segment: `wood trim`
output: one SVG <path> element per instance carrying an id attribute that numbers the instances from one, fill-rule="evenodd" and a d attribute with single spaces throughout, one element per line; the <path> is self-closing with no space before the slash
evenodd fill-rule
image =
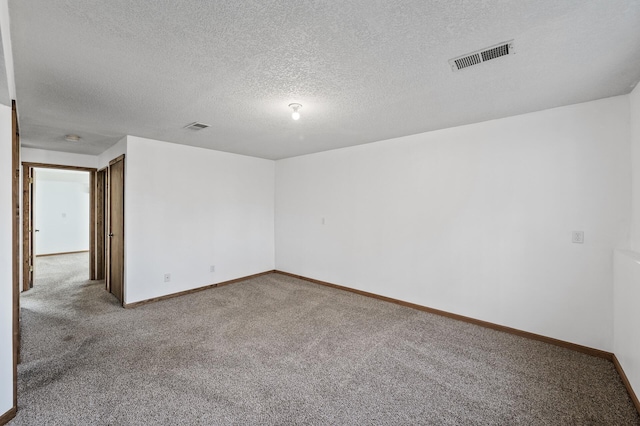
<path id="1" fill-rule="evenodd" d="M 104 248 L 105 252 L 105 290 L 110 293 L 111 291 L 110 284 L 111 280 L 110 273 L 110 267 L 111 245 L 108 236 L 110 223 L 111 219 L 110 214 L 110 192 L 111 188 L 110 177 L 110 168 L 106 166 L 105 183 L 105 188 L 104 186 L 105 194 L 105 244 Z"/>
<path id="2" fill-rule="evenodd" d="M 640 401 L 634 391 L 629 380 L 624 371 L 618 359 L 614 353 L 612 356 L 612 361 L 622 381 L 626 388 L 630 398 L 639 414 L 640 414 Z"/>
<path id="3" fill-rule="evenodd" d="M 96 280 L 96 247 L 95 247 L 97 223 L 96 222 L 96 208 L 95 197 L 96 189 L 95 184 L 97 171 L 90 172 L 89 195 L 89 250 L 90 254 L 89 259 L 89 280 Z"/>
<path id="4" fill-rule="evenodd" d="M 62 255 L 73 254 L 90 252 L 90 250 L 81 250 L 79 251 L 64 252 L 56 253 L 52 253 L 36 255 L 36 257 L 44 257 Z"/>
<path id="5" fill-rule="evenodd" d="M 577 344 L 545 336 L 501 325 L 432 308 L 372 293 L 318 280 L 286 272 L 275 270 L 276 273 L 296 278 L 317 284 L 342 290 L 373 298 L 411 308 L 438 315 L 492 329 L 543 342 L 601 358 L 609 360 L 613 360 L 613 354 L 609 352 Z"/>
<path id="6" fill-rule="evenodd" d="M 31 218 L 33 217 L 32 212 L 32 191 L 30 185 L 30 180 L 33 174 L 33 169 L 28 166 L 23 166 L 22 174 L 23 174 L 22 190 L 23 194 L 22 201 L 22 213 L 23 213 L 22 228 L 22 292 L 31 289 L 32 279 L 30 268 L 33 259 L 30 259 L 31 255 L 31 239 L 33 235 L 30 229 Z"/>
<path id="7" fill-rule="evenodd" d="M 147 304 L 160 301 L 198 292 L 227 285 L 244 281 L 261 276 L 271 274 L 277 272 L 274 270 L 270 270 L 264 272 L 251 275 L 239 278 L 205 286 L 166 295 L 154 298 L 132 303 L 128 304 L 123 304 L 123 307 L 128 308 L 133 308 Z"/>
<path id="8" fill-rule="evenodd" d="M 96 218 L 95 243 L 96 274 L 95 279 L 100 280 L 105 278 L 105 210 L 105 190 L 106 168 L 96 171 L 95 197 Z"/>
<path id="9" fill-rule="evenodd" d="M 36 238 L 35 217 L 35 204 L 36 190 L 37 190 L 35 178 L 36 176 L 34 168 L 28 167 L 30 180 L 30 184 L 28 185 L 29 205 L 29 212 L 28 222 L 30 231 L 29 238 L 28 254 L 29 256 L 29 266 L 30 266 L 28 278 L 29 278 L 29 288 L 33 288 L 35 276 L 35 270 L 34 266 L 35 256 L 35 248 L 37 237 Z M 22 215 L 25 211 L 23 206 Z M 23 220 L 23 224 L 25 220 L 23 216 L 22 222 Z"/>
<path id="10" fill-rule="evenodd" d="M 92 168 L 75 166 L 61 165 L 55 164 L 43 163 L 23 162 L 22 165 L 24 166 L 38 168 L 62 169 L 68 170 L 79 171 L 84 171 L 93 172 L 97 170 L 96 168 Z"/>
<path id="11" fill-rule="evenodd" d="M 24 178 L 23 179 L 23 199 L 26 200 L 28 189 L 28 177 L 33 177 L 31 171 L 35 168 L 43 168 L 89 172 L 89 223 L 89 279 L 92 280 L 96 279 L 96 259 L 95 235 L 97 226 L 96 221 L 96 203 L 94 202 L 96 190 L 95 184 L 97 169 L 84 167 L 54 164 L 42 163 L 22 162 Z M 28 279 L 26 274 L 29 268 L 28 261 L 23 254 L 23 278 L 25 290 Z M 23 252 L 27 250 L 26 246 L 27 242 L 26 235 L 23 230 Z M 26 217 L 23 217 L 23 229 L 28 229 Z M 29 208 L 33 209 L 34 202 L 32 197 L 29 204 Z M 26 203 L 23 203 L 23 210 L 25 210 Z M 54 253 L 57 254 L 68 254 L 66 253 Z M 31 284 L 33 284 L 33 280 L 30 280 Z"/>
<path id="12" fill-rule="evenodd" d="M 0 416 L 0 425 L 4 425 L 6 424 L 16 416 L 17 411 L 16 407 L 13 407 Z"/>
<path id="13" fill-rule="evenodd" d="M 20 351 L 19 301 L 20 287 L 20 243 L 19 239 L 20 225 L 20 207 L 19 203 L 20 183 L 20 143 L 16 102 L 12 99 L 12 209 L 13 213 L 12 228 L 12 239 L 13 245 L 12 249 L 13 289 L 13 410 L 17 409 L 17 365 L 19 361 Z"/>
<path id="14" fill-rule="evenodd" d="M 109 162 L 109 164 L 110 166 L 124 159 L 125 158 L 125 154 L 122 154 Z"/>

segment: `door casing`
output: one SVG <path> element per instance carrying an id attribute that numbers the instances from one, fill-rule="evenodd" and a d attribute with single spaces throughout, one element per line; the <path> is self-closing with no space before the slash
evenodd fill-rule
<path id="1" fill-rule="evenodd" d="M 96 242 L 95 240 L 96 254 L 95 258 L 96 264 L 96 272 L 95 279 L 100 280 L 105 279 L 106 275 L 106 227 L 106 222 L 107 216 L 106 212 L 107 204 L 107 174 L 108 168 L 103 168 L 96 171 L 95 192 L 96 218 Z"/>
<path id="2" fill-rule="evenodd" d="M 31 167 L 23 166 L 23 198 L 22 202 L 23 216 L 23 276 L 22 291 L 27 291 L 33 287 L 33 280 L 34 272 L 33 268 L 34 260 L 36 230 L 34 228 L 35 223 L 33 203 L 35 192 L 35 168 Z"/>
<path id="3" fill-rule="evenodd" d="M 58 165 L 42 163 L 23 162 L 23 186 L 22 190 L 23 194 L 22 209 L 23 233 L 22 238 L 23 270 L 22 291 L 27 291 L 33 287 L 33 277 L 35 273 L 34 254 L 35 230 L 33 220 L 34 203 L 35 199 L 34 194 L 34 168 L 43 168 L 90 172 L 89 197 L 90 203 L 89 234 L 89 269 L 90 273 L 89 279 L 96 280 L 96 214 L 95 191 L 96 169 L 92 168 Z"/>

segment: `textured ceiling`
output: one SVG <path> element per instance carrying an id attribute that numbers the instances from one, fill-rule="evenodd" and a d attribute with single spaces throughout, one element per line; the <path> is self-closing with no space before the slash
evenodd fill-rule
<path id="1" fill-rule="evenodd" d="M 89 154 L 98 154 L 127 134 L 272 159 L 277 159 L 502 117 L 628 93 L 640 79 L 640 0 L 483 0 L 351 0 L 297 0 L 138 1 L 124 0 L 10 0 L 9 7 L 22 141 L 25 146 Z M 505 57 L 453 73 L 447 61 L 454 57 L 514 38 L 517 55 Z M 298 122 L 291 120 L 287 104 L 300 101 L 302 117 Z M 212 125 L 208 129 L 196 132 L 181 128 L 194 120 Z M 68 132 L 84 137 L 78 144 L 63 141 Z"/>

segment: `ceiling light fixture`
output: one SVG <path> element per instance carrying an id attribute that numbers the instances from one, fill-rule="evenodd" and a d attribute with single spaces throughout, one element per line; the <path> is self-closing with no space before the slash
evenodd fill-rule
<path id="1" fill-rule="evenodd" d="M 301 116 L 299 111 L 298 111 L 301 107 L 302 109 L 302 105 L 298 103 L 292 103 L 288 105 L 292 110 L 293 111 L 291 115 L 292 119 L 295 120 L 299 120 L 300 116 Z"/>
<path id="2" fill-rule="evenodd" d="M 69 142 L 78 142 L 81 138 L 80 136 L 73 134 L 69 134 L 65 136 L 65 140 Z"/>

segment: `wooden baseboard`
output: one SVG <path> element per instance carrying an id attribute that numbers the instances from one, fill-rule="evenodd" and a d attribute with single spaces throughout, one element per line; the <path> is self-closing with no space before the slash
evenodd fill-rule
<path id="1" fill-rule="evenodd" d="M 612 361 L 617 371 L 621 378 L 621 379 L 627 390 L 631 400 L 635 406 L 640 415 L 640 401 L 634 391 L 617 357 L 613 353 Z"/>
<path id="2" fill-rule="evenodd" d="M 173 293 L 167 295 L 161 296 L 154 298 L 122 305 L 125 308 L 133 308 L 150 303 L 156 302 L 189 294 L 190 294 L 210 289 L 220 287 L 231 284 L 244 281 L 261 276 L 274 273 L 276 270 L 270 270 L 264 272 L 251 275 L 215 284 L 213 284 L 184 291 Z"/>
<path id="3" fill-rule="evenodd" d="M 36 257 L 43 257 L 52 256 L 63 255 L 72 254 L 83 253 L 87 253 L 90 251 L 88 250 L 80 250 L 82 251 L 63 252 L 58 253 L 54 253 L 42 254 L 36 255 Z"/>
<path id="4" fill-rule="evenodd" d="M 16 407 L 12 407 L 12 408 L 2 415 L 0 417 L 0 426 L 6 424 L 16 416 L 17 411 Z"/>
<path id="5" fill-rule="evenodd" d="M 543 342 L 558 346 L 579 352 L 613 361 L 613 354 L 609 352 L 541 335 L 501 325 L 432 308 L 372 293 L 314 279 L 294 274 L 276 270 L 276 273 L 296 278 L 317 284 L 342 290 L 373 298 L 411 308 L 438 315 L 492 329 Z"/>

